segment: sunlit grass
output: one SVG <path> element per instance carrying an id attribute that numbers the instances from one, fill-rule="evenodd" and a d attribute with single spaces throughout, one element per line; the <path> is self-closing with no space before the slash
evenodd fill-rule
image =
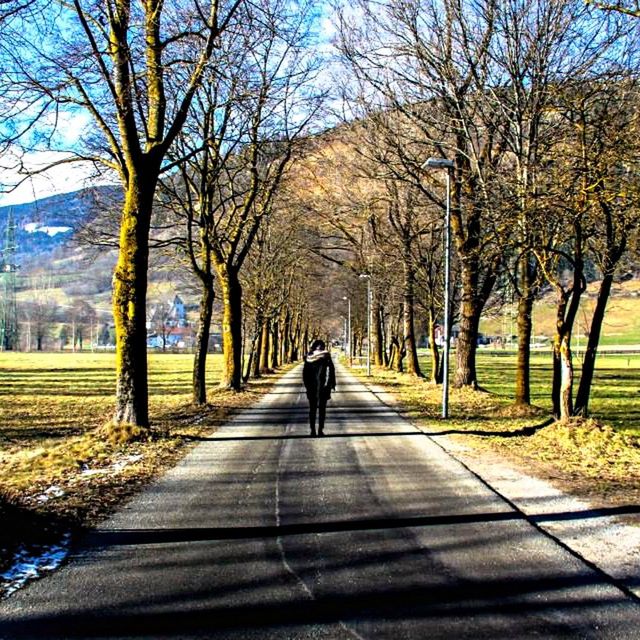
<path id="1" fill-rule="evenodd" d="M 116 382 L 114 353 L 20 353 L 2 352 L 0 358 L 0 441 L 18 441 L 24 444 L 25 438 L 43 436 L 50 438 L 60 437 L 71 433 L 80 434 L 105 422 L 113 410 Z M 190 402 L 193 354 L 149 354 L 149 407 L 152 421 L 165 411 Z M 207 374 L 210 385 L 214 390 L 221 371 L 221 355 L 209 354 Z"/>
<path id="2" fill-rule="evenodd" d="M 592 387 L 590 403 L 590 416 L 599 421 L 624 430 L 640 435 L 640 355 L 606 355 L 600 354 L 596 361 L 596 370 Z M 512 353 L 494 353 L 479 349 L 477 357 L 478 378 L 480 387 L 509 404 L 515 397 L 516 356 Z M 550 353 L 538 353 L 532 355 L 530 372 L 531 378 L 531 403 L 547 411 L 551 411 L 552 362 Z M 578 354 L 574 359 L 575 372 L 574 389 L 577 393 L 580 378 L 581 358 Z M 421 365 L 427 371 L 429 359 L 427 352 L 421 352 Z M 452 355 L 452 371 L 455 366 L 455 351 Z"/>
<path id="3" fill-rule="evenodd" d="M 185 444 L 209 434 L 235 411 L 254 402 L 271 387 L 278 375 L 271 375 L 249 383 L 241 394 L 217 387 L 221 371 L 222 356 L 211 354 L 208 358 L 208 406 L 198 407 L 191 404 L 191 383 L 193 359 L 192 354 L 149 354 L 149 401 L 152 430 L 150 439 L 128 443 L 115 443 L 106 438 L 102 428 L 112 415 L 115 401 L 115 355 L 110 353 L 5 353 L 0 353 L 0 571 L 10 565 L 15 549 L 58 541 L 64 532 L 96 522 L 168 466 L 174 464 L 185 451 Z M 4 584 L 0 578 L 0 597 Z"/>
<path id="4" fill-rule="evenodd" d="M 150 418 L 155 439 L 147 442 L 124 445 L 109 443 L 99 430 L 112 417 L 115 401 L 115 356 L 111 353 L 21 353 L 2 352 L 0 356 L 0 494 L 23 502 L 52 484 L 66 485 L 70 490 L 81 493 L 85 484 L 96 481 L 82 475 L 82 470 L 108 467 L 133 452 L 140 455 L 140 461 L 127 466 L 121 475 L 150 475 L 159 461 L 181 446 L 185 437 L 196 435 L 219 424 L 231 411 L 254 401 L 272 382 L 269 378 L 253 382 L 243 394 L 217 388 L 223 358 L 217 353 L 208 356 L 209 406 L 203 409 L 191 405 L 193 354 L 149 354 L 149 396 Z"/>

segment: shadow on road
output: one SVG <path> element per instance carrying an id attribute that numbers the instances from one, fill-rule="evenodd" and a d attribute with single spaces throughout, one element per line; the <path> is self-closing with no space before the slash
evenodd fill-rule
<path id="1" fill-rule="evenodd" d="M 595 637 L 590 622 L 580 620 L 578 612 L 630 604 L 623 598 L 603 599 L 585 594 L 569 600 L 563 595 L 570 589 L 587 590 L 600 582 L 595 574 L 585 573 L 546 577 L 524 577 L 507 580 L 458 580 L 453 584 L 437 584 L 412 588 L 392 586 L 382 589 L 360 591 L 356 593 L 336 593 L 310 598 L 279 599 L 247 605 L 226 606 L 213 602 L 206 590 L 180 594 L 180 598 L 138 602 L 134 596 L 121 608 L 95 608 L 40 617 L 25 615 L 23 620 L 0 624 L 0 632 L 4 638 L 158 638 L 162 637 L 287 638 L 316 637 L 317 625 L 329 625 L 341 622 L 356 629 L 371 623 L 387 625 L 387 633 L 392 633 L 395 624 L 411 620 L 417 622 L 432 621 L 432 638 L 514 638 L 533 637 L 539 629 L 540 616 L 549 616 L 545 627 L 546 637 Z M 627 623 L 627 636 L 621 619 L 622 637 L 637 638 L 631 622 Z M 332 637 L 350 637 L 344 626 L 341 635 Z M 554 618 L 552 614 L 562 610 L 563 616 Z M 260 635 L 268 630 L 269 636 Z"/>
<path id="2" fill-rule="evenodd" d="M 587 519 L 636 514 L 640 513 L 640 505 L 627 505 L 615 507 L 568 512 L 549 513 L 525 516 L 519 512 L 512 511 L 411 517 L 360 519 L 319 522 L 308 522 L 268 526 L 230 527 L 212 527 L 173 529 L 108 530 L 92 532 L 87 541 L 87 546 L 91 546 L 103 548 L 108 546 L 158 544 L 185 542 L 282 537 L 309 534 L 314 534 L 422 527 L 488 522 L 500 522 L 516 520 L 527 520 L 538 523 L 552 521 L 583 520 Z"/>

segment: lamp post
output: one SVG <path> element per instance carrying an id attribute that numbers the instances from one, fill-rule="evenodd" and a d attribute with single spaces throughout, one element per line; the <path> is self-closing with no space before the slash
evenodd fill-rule
<path id="1" fill-rule="evenodd" d="M 349 361 L 349 366 L 352 367 L 352 350 L 351 317 L 351 301 L 349 297 L 343 295 L 343 300 L 346 300 L 348 303 L 348 318 L 347 322 L 348 326 L 348 330 L 346 344 L 347 349 L 348 347 Z"/>
<path id="2" fill-rule="evenodd" d="M 360 274 L 359 278 L 367 279 L 367 376 L 371 376 L 371 274 Z"/>
<path id="3" fill-rule="evenodd" d="M 442 418 L 448 418 L 449 374 L 449 359 L 451 328 L 450 323 L 450 270 L 451 236 L 450 205 L 451 198 L 450 191 L 451 173 L 455 166 L 452 160 L 441 158 L 428 158 L 422 166 L 434 169 L 446 169 L 446 204 L 445 227 L 445 271 L 444 294 L 444 336 L 445 338 L 443 360 L 443 384 L 442 407 Z"/>

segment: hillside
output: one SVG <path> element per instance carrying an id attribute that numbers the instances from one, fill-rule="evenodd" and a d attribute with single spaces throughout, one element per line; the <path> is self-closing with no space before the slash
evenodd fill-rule
<path id="1" fill-rule="evenodd" d="M 99 212 L 119 199 L 120 188 L 112 186 L 102 186 L 53 196 L 24 204 L 0 207 L 0 247 L 4 248 L 8 221 L 11 215 L 15 226 L 16 261 L 20 264 L 38 263 L 50 253 L 66 245 L 78 231 L 91 223 Z"/>
<path id="2" fill-rule="evenodd" d="M 632 279 L 614 284 L 608 305 L 600 341 L 601 346 L 640 345 L 640 279 Z M 534 343 L 539 343 L 554 336 L 556 306 L 555 293 L 550 291 L 535 303 L 533 313 L 533 332 L 535 336 Z M 485 314 L 481 321 L 480 330 L 486 336 L 511 335 L 516 334 L 517 304 L 504 306 L 500 311 Z M 579 348 L 585 345 L 596 300 L 599 282 L 590 282 L 582 298 L 573 335 L 573 346 Z"/>

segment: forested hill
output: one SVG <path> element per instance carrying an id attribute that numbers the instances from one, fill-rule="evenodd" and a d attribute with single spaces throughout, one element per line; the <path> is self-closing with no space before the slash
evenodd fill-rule
<path id="1" fill-rule="evenodd" d="M 16 229 L 16 237 L 17 257 L 32 257 L 41 253 L 47 253 L 67 242 L 78 229 L 91 222 L 96 213 L 108 203 L 112 203 L 119 197 L 120 189 L 113 186 L 101 186 L 48 197 L 29 203 L 0 207 L 0 249 L 5 248 L 7 223 L 11 212 Z"/>

